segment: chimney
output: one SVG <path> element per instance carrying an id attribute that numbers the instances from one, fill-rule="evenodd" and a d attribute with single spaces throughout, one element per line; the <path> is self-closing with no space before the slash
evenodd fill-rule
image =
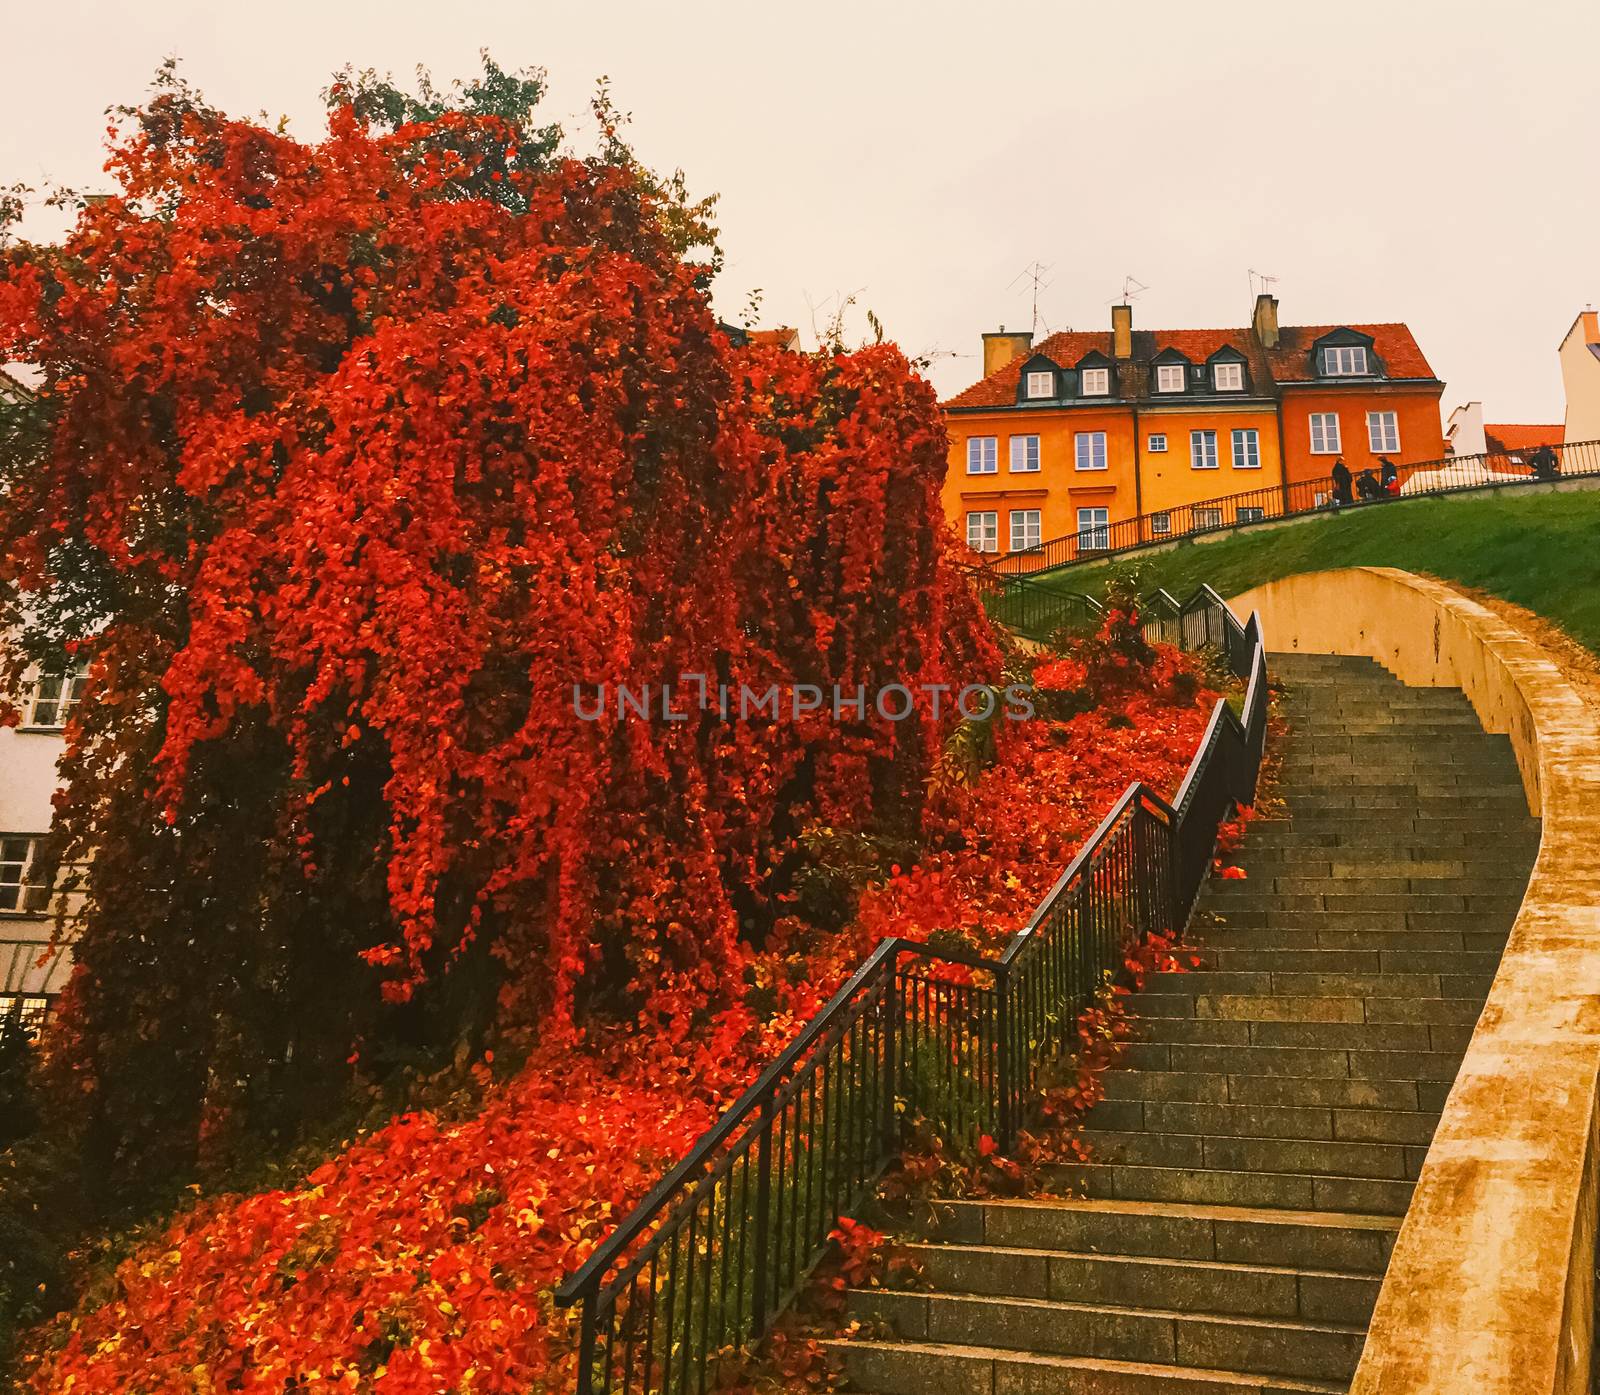
<path id="1" fill-rule="evenodd" d="M 1264 348 L 1271 349 L 1278 347 L 1280 339 L 1278 317 L 1278 300 L 1269 293 L 1260 293 L 1256 299 L 1253 316 L 1253 327 L 1259 341 Z"/>
<path id="2" fill-rule="evenodd" d="M 983 334 L 983 376 L 987 378 L 999 369 L 1027 354 L 1032 346 L 1032 332 L 1007 332 L 1002 324 L 998 332 L 987 332 Z"/>
<path id="3" fill-rule="evenodd" d="M 1130 359 L 1132 355 L 1132 305 L 1127 303 L 1112 305 L 1113 357 L 1118 360 Z"/>

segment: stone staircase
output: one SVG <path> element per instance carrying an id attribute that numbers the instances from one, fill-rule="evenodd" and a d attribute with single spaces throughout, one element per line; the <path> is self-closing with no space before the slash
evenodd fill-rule
<path id="1" fill-rule="evenodd" d="M 1051 1179 L 1076 1200 L 941 1202 L 901 1231 L 932 1282 L 930 1292 L 856 1292 L 850 1305 L 862 1333 L 836 1345 L 852 1389 L 891 1395 L 1194 1395 L 1347 1391 L 1398 1225 L 1526 884 L 1538 843 L 1508 739 L 1484 733 L 1461 692 L 1405 688 L 1369 659 L 1281 654 L 1270 659 L 1291 728 L 1282 771 L 1283 814 L 1254 821 L 1241 858 L 1248 880 L 1213 879 L 1204 891 L 1193 934 L 1206 953 L 1200 972 L 1154 976 L 1133 1002 L 1139 1040 L 1108 1078 L 1107 1098 L 1086 1120 L 1092 1162 Z"/>

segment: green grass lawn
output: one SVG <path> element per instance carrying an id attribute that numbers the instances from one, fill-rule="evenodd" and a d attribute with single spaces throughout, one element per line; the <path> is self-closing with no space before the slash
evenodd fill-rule
<path id="1" fill-rule="evenodd" d="M 1247 531 L 1213 543 L 1188 545 L 1155 555 L 1134 555 L 1101 565 L 1068 568 L 1034 578 L 1042 585 L 1099 595 L 1112 567 L 1141 566 L 1143 587 L 1163 586 L 1181 599 L 1204 581 L 1226 597 L 1282 576 L 1350 565 L 1385 565 L 1408 569 L 1480 589 L 1544 615 L 1593 652 L 1600 654 L 1600 490 L 1520 496 L 1509 491 L 1477 497 L 1382 503 L 1276 529 Z"/>

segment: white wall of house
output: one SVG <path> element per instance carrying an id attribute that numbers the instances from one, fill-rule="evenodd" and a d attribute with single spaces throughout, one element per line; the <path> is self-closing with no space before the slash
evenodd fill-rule
<path id="1" fill-rule="evenodd" d="M 1577 317 L 1560 347 L 1559 353 L 1566 399 L 1565 442 L 1573 442 L 1600 439 L 1600 312 L 1586 310 Z"/>
<path id="2" fill-rule="evenodd" d="M 1487 449 L 1482 402 L 1472 401 L 1452 409 L 1446 423 L 1445 436 L 1448 449 L 1458 457 L 1487 453 Z"/>
<path id="3" fill-rule="evenodd" d="M 9 1011 L 20 996 L 26 1010 L 37 1008 L 37 998 L 60 990 L 70 966 L 70 950 L 59 949 L 45 958 L 42 948 L 50 942 L 55 923 L 54 904 L 43 900 L 30 878 L 32 856 L 52 825 L 52 797 L 59 783 L 57 764 L 65 745 L 58 718 L 62 716 L 60 701 L 40 706 L 36 674 L 21 699 L 23 725 L 0 729 L 0 1012 Z"/>

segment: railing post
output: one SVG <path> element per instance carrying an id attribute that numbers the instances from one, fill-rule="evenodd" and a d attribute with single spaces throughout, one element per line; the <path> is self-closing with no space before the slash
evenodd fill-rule
<path id="1" fill-rule="evenodd" d="M 996 1074 L 999 1086 L 998 1142 L 1001 1152 L 1009 1152 L 1013 1144 L 1015 1123 L 1013 1116 L 1012 1085 L 1013 1055 L 1011 1036 L 1010 987 L 1009 965 L 1002 965 L 995 970 L 997 1057 Z"/>
<path id="2" fill-rule="evenodd" d="M 880 1124 L 882 1153 L 886 1159 L 894 1153 L 896 1140 L 896 1111 L 898 1060 L 897 1040 L 901 1025 L 901 1012 L 896 980 L 898 954 L 887 959 L 886 982 L 883 998 L 883 1053 L 884 1091 Z"/>
<path id="3" fill-rule="evenodd" d="M 771 1194 L 771 1149 L 774 1115 L 774 1097 L 770 1093 L 763 1101 L 760 1109 L 757 1148 L 757 1180 L 754 1242 L 753 1246 L 754 1264 L 752 1299 L 752 1339 L 759 1339 L 765 1333 L 769 1298 L 768 1283 L 770 1265 L 768 1253 Z"/>
<path id="4" fill-rule="evenodd" d="M 580 1316 L 579 1361 L 576 1395 L 593 1395 L 593 1368 L 596 1329 L 596 1315 L 595 1310 L 599 1300 L 599 1281 L 583 1296 Z"/>

